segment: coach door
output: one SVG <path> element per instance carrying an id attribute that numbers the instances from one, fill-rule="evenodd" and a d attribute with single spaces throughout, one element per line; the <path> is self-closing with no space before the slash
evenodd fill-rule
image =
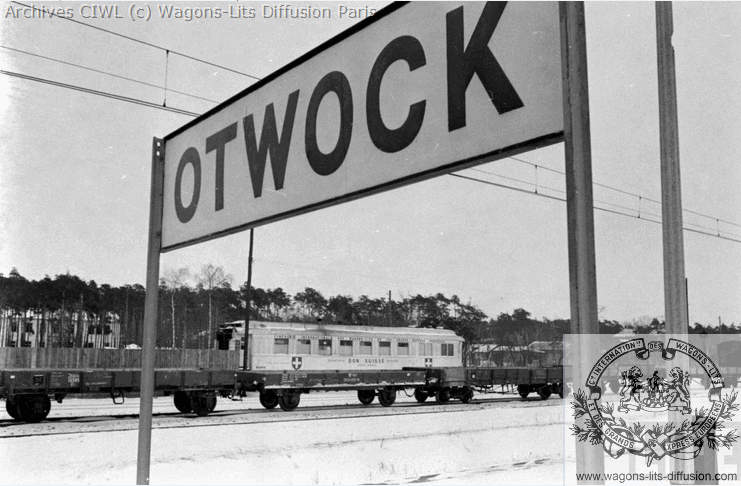
<path id="1" fill-rule="evenodd" d="M 252 370 L 252 362 L 253 348 L 254 336 L 250 334 L 247 347 L 247 362 L 245 370 Z M 243 368 L 244 363 L 245 344 L 243 340 L 240 347 L 241 351 L 240 356 L 239 368 Z"/>
<path id="2" fill-rule="evenodd" d="M 247 369 L 250 370 L 252 369 L 252 360 L 253 354 L 254 340 L 254 336 L 252 336 L 252 338 L 248 340 L 247 348 Z"/>

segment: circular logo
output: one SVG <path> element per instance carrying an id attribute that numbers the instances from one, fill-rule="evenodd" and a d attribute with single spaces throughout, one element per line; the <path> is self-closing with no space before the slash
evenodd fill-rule
<path id="1" fill-rule="evenodd" d="M 724 382 L 719 369 L 702 349 L 682 340 L 671 338 L 666 345 L 661 341 L 652 341 L 646 344 L 644 339 L 640 338 L 618 344 L 603 354 L 592 367 L 585 382 L 586 390 L 579 389 L 575 392 L 572 406 L 576 420 L 584 416 L 584 428 L 575 423 L 572 427 L 572 433 L 581 441 L 589 441 L 595 445 L 601 444 L 606 452 L 613 458 L 620 458 L 626 452 L 647 457 L 647 465 L 666 456 L 687 460 L 698 456 L 705 442 L 712 448 L 729 447 L 736 439 L 735 430 L 728 431 L 723 434 L 717 433 L 716 426 L 720 421 L 731 419 L 737 392 L 733 391 L 725 397 L 720 397 Z M 634 365 L 620 373 L 620 401 L 616 410 L 613 404 L 600 404 L 602 376 L 617 360 L 626 355 L 634 355 L 645 362 L 652 352 L 660 352 L 664 361 L 672 361 L 678 353 L 686 355 L 706 374 L 711 386 L 709 394 L 710 408 L 698 410 L 693 417 L 690 401 L 689 385 L 691 380 L 689 367 L 674 366 L 667 377 L 661 377 L 658 370 L 644 374 L 640 366 Z M 622 416 L 641 411 L 655 412 L 672 411 L 688 416 L 678 427 L 670 422 L 647 427 L 636 422 L 629 425 Z"/>

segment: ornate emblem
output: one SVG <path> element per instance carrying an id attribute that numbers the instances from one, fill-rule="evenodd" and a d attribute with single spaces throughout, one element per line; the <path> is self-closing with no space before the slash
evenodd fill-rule
<path id="1" fill-rule="evenodd" d="M 292 365 L 293 369 L 297 370 L 301 368 L 302 364 L 302 357 L 293 357 L 292 360 Z"/>
<path id="2" fill-rule="evenodd" d="M 689 388 L 690 380 L 690 374 L 675 366 L 670 372 L 671 381 L 659 376 L 658 371 L 654 371 L 653 375 L 645 381 L 641 381 L 643 374 L 639 366 L 633 366 L 628 370 L 622 372 L 620 396 L 621 396 L 620 405 L 617 410 L 623 412 L 646 410 L 654 412 L 673 410 L 681 411 L 682 415 L 691 413 Z"/>
<path id="3" fill-rule="evenodd" d="M 668 455 L 676 458 L 688 460 L 697 456 L 705 442 L 711 449 L 728 448 L 737 440 L 736 429 L 721 433 L 723 420 L 730 420 L 739 407 L 735 402 L 737 395 L 735 389 L 722 398 L 723 379 L 718 368 L 703 351 L 689 343 L 671 338 L 665 348 L 663 342 L 655 341 L 645 344 L 644 339 L 637 339 L 616 345 L 602 356 L 592 368 L 586 381 L 587 391 L 578 388 L 574 395 L 575 401 L 571 403 L 576 420 L 585 416 L 585 429 L 576 424 L 571 427 L 572 433 L 581 441 L 589 441 L 595 445 L 602 444 L 605 451 L 613 458 L 620 458 L 626 450 L 632 454 L 646 457 L 647 465 Z M 637 422 L 629 425 L 620 415 L 614 416 L 615 408 L 611 403 L 600 404 L 601 392 L 600 386 L 602 374 L 620 357 L 634 353 L 640 360 L 648 360 L 651 351 L 661 351 L 664 362 L 673 360 L 678 351 L 693 359 L 708 376 L 711 383 L 709 398 L 711 405 L 709 409 L 704 408 L 695 411 L 695 417 L 690 417 L 677 426 L 670 422 L 647 427 Z M 678 411 L 682 414 L 691 414 L 689 386 L 690 374 L 676 365 L 670 370 L 668 379 L 660 376 L 658 370 L 654 370 L 646 380 L 640 366 L 633 366 L 621 373 L 620 402 L 616 412 L 625 414 L 641 411 L 655 412 L 664 411 Z"/>

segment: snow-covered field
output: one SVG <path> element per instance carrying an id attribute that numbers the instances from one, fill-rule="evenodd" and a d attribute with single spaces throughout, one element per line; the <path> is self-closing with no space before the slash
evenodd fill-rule
<path id="1" fill-rule="evenodd" d="M 452 408 L 444 413 L 435 413 L 439 406 L 415 407 L 407 410 L 424 413 L 397 413 L 409 399 L 399 400 L 400 407 L 383 408 L 376 404 L 371 409 L 378 415 L 363 417 L 345 416 L 340 412 L 305 412 L 307 420 L 277 421 L 284 417 L 299 418 L 302 409 L 317 405 L 357 404 L 356 396 L 350 392 L 310 395 L 303 398 L 299 410 L 289 414 L 279 411 L 259 413 L 266 421 L 212 425 L 220 420 L 236 420 L 237 415 L 199 419 L 170 416 L 156 419 L 152 437 L 151 484 L 395 484 L 417 482 L 433 484 L 563 484 L 563 400 L 477 404 Z M 0 438 L 0 484 L 132 484 L 136 481 L 137 432 L 133 418 L 120 421 L 133 423 L 131 430 L 107 432 Z M 111 414 L 104 400 L 71 400 L 52 406 L 52 414 L 68 417 L 76 407 L 90 416 Z M 169 398 L 157 398 L 154 411 L 174 411 Z M 244 408 L 246 404 L 219 399 L 217 410 Z M 136 414 L 139 401 L 133 398 L 125 404 Z M 67 422 L 56 422 L 53 427 L 67 427 Z M 260 408 L 252 397 L 249 408 Z M 190 426 L 183 428 L 176 426 L 183 421 Z M 75 419 L 81 427 L 86 423 L 83 419 Z M 130 413 L 119 408 L 117 414 Z M 195 426 L 199 421 L 210 426 Z"/>
<path id="2" fill-rule="evenodd" d="M 414 399 L 401 396 L 393 407 L 385 408 L 375 403 L 370 407 L 359 406 L 354 392 L 342 392 L 305 395 L 298 409 L 291 413 L 263 410 L 254 394 L 241 402 L 219 399 L 216 413 L 202 419 L 176 414 L 170 398 L 156 398 L 154 405 L 156 415 L 152 437 L 151 484 L 405 484 L 416 483 L 460 485 L 509 484 L 542 485 L 575 483 L 574 438 L 567 429 L 573 422 L 569 401 L 560 399 L 519 401 L 477 401 L 465 406 L 460 404 L 412 406 Z M 138 399 L 129 399 L 123 406 L 114 406 L 107 400 L 69 399 L 61 405 L 54 403 L 48 423 L 13 425 L 0 428 L 0 484 L 135 484 L 136 475 Z M 655 461 L 649 468 L 644 458 L 626 454 L 618 460 L 605 458 L 606 473 L 669 472 L 669 460 Z M 741 448 L 717 452 L 719 472 L 739 474 Z M 701 406 L 707 391 L 695 387 L 692 391 L 693 404 Z M 625 484 L 670 484 L 666 481 L 626 481 Z M 59 435 L 21 436 L 39 432 L 41 428 Z M 605 400 L 615 403 L 620 398 L 612 393 Z M 727 427 L 741 429 L 741 423 L 726 423 Z M 111 420 L 105 418 L 114 414 L 122 418 Z M 3 407 L 0 420 L 7 420 Z M 624 484 L 615 479 L 606 484 Z M 720 484 L 738 484 L 736 480 Z"/>

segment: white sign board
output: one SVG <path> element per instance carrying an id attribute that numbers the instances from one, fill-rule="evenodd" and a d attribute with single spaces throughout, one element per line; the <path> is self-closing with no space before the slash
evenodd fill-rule
<path id="1" fill-rule="evenodd" d="M 173 249 L 378 192 L 563 140 L 563 124 L 558 3 L 525 2 L 413 2 L 389 7 L 290 64 L 165 138 L 165 164 L 162 251 Z"/>

